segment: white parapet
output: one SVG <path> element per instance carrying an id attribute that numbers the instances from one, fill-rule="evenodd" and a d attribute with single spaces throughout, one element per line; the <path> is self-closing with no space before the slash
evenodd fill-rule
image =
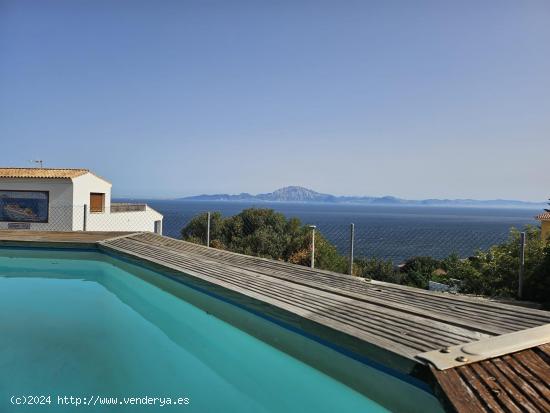
<path id="1" fill-rule="evenodd" d="M 86 227 L 86 231 L 141 231 L 162 233 L 162 225 L 163 215 L 146 205 L 142 208 L 131 209 L 131 204 L 126 204 L 129 208 L 118 208 L 114 205 L 113 211 L 98 213 L 91 213 L 87 214 Z"/>

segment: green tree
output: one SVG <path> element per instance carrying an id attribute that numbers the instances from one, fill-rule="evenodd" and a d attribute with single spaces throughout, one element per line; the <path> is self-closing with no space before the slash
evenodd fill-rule
<path id="1" fill-rule="evenodd" d="M 488 296 L 517 297 L 520 259 L 520 230 L 512 229 L 507 241 L 491 247 L 486 251 L 477 251 L 474 256 L 466 260 L 462 260 L 455 256 L 451 256 L 444 260 L 444 266 L 447 272 L 448 279 L 458 279 L 459 292 L 484 295 Z M 526 235 L 524 286 L 524 299 L 543 302 L 545 297 L 550 296 L 550 273 L 548 265 L 550 251 L 540 239 L 540 229 L 528 225 L 524 230 Z"/>
<path id="2" fill-rule="evenodd" d="M 311 255 L 311 229 L 303 225 L 298 218 L 287 219 L 284 215 L 271 209 L 249 208 L 232 217 L 223 218 L 219 212 L 212 213 L 211 222 L 211 246 L 249 255 L 288 261 L 303 265 L 310 265 Z M 345 272 L 347 264 L 345 257 L 341 256 L 336 249 L 320 232 L 316 232 L 315 259 L 315 264 L 317 268 L 340 272 Z M 181 232 L 182 239 L 193 242 L 202 244 L 206 242 L 207 214 L 200 214 L 192 219 Z"/>
<path id="3" fill-rule="evenodd" d="M 454 254 L 445 259 L 443 262 L 443 266 L 446 271 L 446 280 L 442 282 L 458 288 L 460 292 L 474 294 L 487 294 L 490 290 L 484 280 L 481 272 L 474 267 L 469 259 L 462 259 Z"/>
<path id="4" fill-rule="evenodd" d="M 240 213 L 232 217 L 227 218 L 224 227 L 225 242 L 229 250 L 245 254 L 277 259 L 284 259 L 287 253 L 287 246 L 293 236 L 289 222 L 283 214 L 278 213 L 271 209 L 265 209 L 252 208 L 244 210 Z"/>
<path id="5" fill-rule="evenodd" d="M 531 276 L 527 278 L 525 285 L 526 293 L 531 300 L 542 303 L 546 309 L 550 309 L 550 243 L 547 243 L 543 250 L 544 255 L 540 263 L 534 268 Z"/>
<path id="6" fill-rule="evenodd" d="M 207 213 L 201 213 L 191 219 L 187 225 L 181 230 L 181 235 L 183 240 L 200 244 L 206 244 L 207 238 L 207 229 L 208 223 Z M 211 214 L 210 227 L 210 238 L 211 242 L 221 241 L 223 238 L 223 232 L 224 220 L 220 212 L 215 212 Z M 222 241 L 220 245 L 224 245 Z"/>
<path id="7" fill-rule="evenodd" d="M 440 261 L 431 257 L 419 256 L 407 260 L 401 268 L 402 273 L 406 274 L 403 280 L 404 284 L 420 288 L 427 289 L 431 278 L 436 270 L 441 268 L 442 265 Z"/>
<path id="8" fill-rule="evenodd" d="M 366 278 L 370 278 L 375 280 L 399 284 L 403 283 L 404 276 L 400 272 L 396 270 L 392 260 L 385 260 L 377 258 L 364 258 L 354 260 L 354 275 Z"/>
<path id="9" fill-rule="evenodd" d="M 321 269 L 343 273 L 347 272 L 348 263 L 347 259 L 338 252 L 335 246 L 330 243 L 323 235 L 321 231 L 315 231 L 315 267 Z M 292 252 L 289 258 L 290 262 L 309 266 L 311 263 L 312 237 L 312 230 L 308 227 L 302 227 L 300 235 L 295 238 L 292 242 Z"/>

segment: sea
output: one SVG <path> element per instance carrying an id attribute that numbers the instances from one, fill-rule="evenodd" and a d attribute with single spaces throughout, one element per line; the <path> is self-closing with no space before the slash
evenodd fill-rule
<path id="1" fill-rule="evenodd" d="M 170 237 L 180 238 L 181 229 L 196 215 L 208 211 L 219 211 L 225 216 L 236 215 L 244 209 L 253 207 L 274 209 L 288 217 L 297 217 L 305 224 L 314 225 L 341 253 L 346 255 L 350 253 L 351 224 L 354 224 L 354 257 L 374 257 L 390 260 L 397 264 L 413 256 L 430 256 L 441 259 L 453 253 L 463 257 L 471 256 L 477 249 L 486 249 L 495 244 L 506 240 L 512 227 L 521 229 L 528 225 L 539 225 L 534 217 L 541 211 L 536 209 L 503 208 L 450 207 L 414 206 L 382 206 L 316 203 L 307 203 L 211 201 L 163 200 L 143 199 L 138 202 L 145 202 L 164 215 L 163 234 Z"/>

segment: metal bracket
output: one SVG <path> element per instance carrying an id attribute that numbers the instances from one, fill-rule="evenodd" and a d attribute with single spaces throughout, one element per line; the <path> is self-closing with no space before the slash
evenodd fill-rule
<path id="1" fill-rule="evenodd" d="M 487 338 L 477 341 L 422 353 L 415 357 L 421 360 L 427 361 L 434 365 L 438 370 L 444 370 L 512 353 L 530 348 L 550 342 L 550 323 L 545 325 L 498 336 Z"/>

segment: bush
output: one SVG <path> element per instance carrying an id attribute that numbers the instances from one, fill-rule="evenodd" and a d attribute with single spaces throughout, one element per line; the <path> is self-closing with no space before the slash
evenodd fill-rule
<path id="1" fill-rule="evenodd" d="M 386 260 L 375 258 L 370 258 L 368 259 L 356 259 L 354 262 L 354 275 L 362 277 L 369 278 L 376 280 L 399 284 L 403 283 L 403 275 L 395 269 L 394 265 L 391 260 Z"/>
<path id="2" fill-rule="evenodd" d="M 429 282 L 432 278 L 436 270 L 440 269 L 442 265 L 440 261 L 430 257 L 420 256 L 422 257 L 414 257 L 406 261 L 401 268 L 401 272 L 405 274 L 405 276 L 402 283 L 411 286 L 426 289 L 428 288 Z"/>
<path id="3" fill-rule="evenodd" d="M 201 244 L 206 244 L 207 230 L 207 213 L 202 213 L 190 219 L 192 220 L 181 230 L 181 235 L 182 239 L 191 242 Z M 215 212 L 211 214 L 210 231 L 210 236 L 211 242 L 214 240 L 220 239 L 223 232 L 224 221 L 220 212 Z"/>
<path id="4" fill-rule="evenodd" d="M 489 296 L 510 297 L 517 297 L 518 289 L 518 281 L 520 262 L 520 231 L 512 228 L 509 238 L 506 242 L 494 246 L 485 251 L 477 251 L 473 257 L 466 260 L 461 260 L 453 256 L 446 258 L 443 263 L 449 279 L 458 279 L 459 292 Z M 525 228 L 526 238 L 524 284 L 523 299 L 542 303 L 550 300 L 550 251 L 550 247 L 541 242 L 540 229 L 529 226 Z"/>
<path id="5" fill-rule="evenodd" d="M 310 265 L 311 255 L 311 229 L 301 224 L 300 220 L 296 218 L 287 219 L 284 215 L 271 209 L 249 208 L 234 216 L 225 218 L 218 212 L 211 214 L 211 246 L 249 255 L 287 261 L 303 265 Z M 337 249 L 325 239 L 321 233 L 316 232 L 315 244 L 315 267 L 338 272 L 345 272 L 347 264 L 346 259 L 338 253 Z M 193 242 L 206 244 L 207 214 L 200 214 L 192 219 L 186 227 L 181 230 L 182 239 Z"/>
<path id="6" fill-rule="evenodd" d="M 527 278 L 525 285 L 526 292 L 531 300 L 542 303 L 544 307 L 550 309 L 550 241 L 543 250 L 543 257 L 541 261 L 533 270 L 531 276 Z"/>

